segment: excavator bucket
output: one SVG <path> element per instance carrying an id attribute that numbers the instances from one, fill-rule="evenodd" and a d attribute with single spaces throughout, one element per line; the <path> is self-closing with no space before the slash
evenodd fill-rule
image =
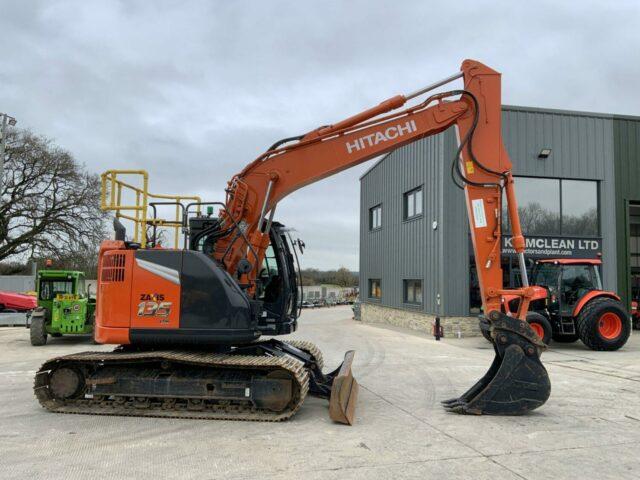
<path id="1" fill-rule="evenodd" d="M 329 413 L 330 417 L 333 421 L 345 424 L 352 425 L 354 421 L 355 409 L 359 390 L 359 386 L 352 373 L 352 364 L 355 352 L 349 350 L 345 355 L 344 360 L 342 364 L 335 373 L 331 387 L 331 392 L 329 400 Z"/>
<path id="2" fill-rule="evenodd" d="M 496 355 L 487 373 L 474 385 L 460 397 L 441 402 L 446 410 L 460 414 L 489 415 L 521 415 L 539 407 L 546 402 L 550 394 L 550 381 L 546 370 L 540 360 L 540 354 L 546 347 L 539 337 L 535 334 L 526 321 L 511 317 L 496 311 L 489 313 L 489 322 L 483 322 L 482 328 L 489 328 Z"/>

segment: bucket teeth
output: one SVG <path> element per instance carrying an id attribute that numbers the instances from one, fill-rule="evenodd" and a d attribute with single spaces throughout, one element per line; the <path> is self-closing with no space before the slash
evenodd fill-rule
<path id="1" fill-rule="evenodd" d="M 539 359 L 543 346 L 526 321 L 516 319 L 495 311 L 490 313 L 491 335 L 494 345 L 495 357 L 487 373 L 465 393 L 459 397 L 443 401 L 442 406 L 448 411 L 461 414 L 488 415 L 517 415 L 524 414 L 543 405 L 550 395 L 550 381 L 546 370 Z"/>

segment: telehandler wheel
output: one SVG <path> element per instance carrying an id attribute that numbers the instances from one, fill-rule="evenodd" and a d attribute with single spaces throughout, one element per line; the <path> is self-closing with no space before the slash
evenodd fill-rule
<path id="1" fill-rule="evenodd" d="M 527 312 L 527 321 L 532 329 L 542 340 L 545 345 L 549 345 L 553 334 L 553 330 L 549 321 L 546 317 L 539 313 L 535 312 Z"/>
<path id="2" fill-rule="evenodd" d="M 47 334 L 45 324 L 45 317 L 42 313 L 36 312 L 31 316 L 30 337 L 30 341 L 33 346 L 41 346 L 46 344 L 47 340 Z"/>
<path id="3" fill-rule="evenodd" d="M 573 334 L 565 334 L 553 333 L 552 337 L 553 341 L 557 342 L 558 343 L 572 343 L 578 340 L 579 339 L 579 335 L 577 333 Z"/>
<path id="4" fill-rule="evenodd" d="M 607 351 L 619 350 L 627 341 L 631 332 L 631 323 L 627 314 L 621 303 L 613 298 L 603 297 L 597 297 L 586 304 L 579 313 L 576 324 L 579 336 L 583 343 L 592 350 Z"/>

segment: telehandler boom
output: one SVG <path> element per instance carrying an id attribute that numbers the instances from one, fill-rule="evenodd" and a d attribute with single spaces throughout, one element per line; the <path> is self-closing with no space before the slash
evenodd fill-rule
<path id="1" fill-rule="evenodd" d="M 324 375 L 320 350 L 308 342 L 259 341 L 260 337 L 288 334 L 296 330 L 299 307 L 293 252 L 283 226 L 273 220 L 278 202 L 296 190 L 409 143 L 455 126 L 459 136 L 459 149 L 451 165 L 453 182 L 464 190 L 483 305 L 496 355 L 488 373 L 466 393 L 443 404 L 451 412 L 474 414 L 521 414 L 543 405 L 550 393 L 549 378 L 539 358 L 544 345 L 526 322 L 529 301 L 537 289 L 528 285 L 524 263 L 524 242 L 518 217 L 511 163 L 501 139 L 501 74 L 474 60 L 464 60 L 460 72 L 408 95 L 399 95 L 347 119 L 274 144 L 227 183 L 227 197 L 217 217 L 199 215 L 188 217 L 193 204 L 184 206 L 185 249 L 162 249 L 143 238 L 141 244 L 126 242 L 120 228 L 115 241 L 104 241 L 100 250 L 96 337 L 100 343 L 121 345 L 113 353 L 89 352 L 48 360 L 36 375 L 35 392 L 43 407 L 55 412 L 273 420 L 289 418 L 300 406 L 307 392 L 329 399 L 332 419 L 352 424 L 358 387 L 351 373 L 352 352 L 347 352 L 341 368 Z M 501 265 L 501 218 L 503 191 L 506 195 L 514 247 L 521 261 L 524 288 L 504 289 Z M 465 88 L 431 95 L 418 104 L 403 108 L 408 101 L 462 77 Z M 516 313 L 503 314 L 502 296 L 520 299 Z M 116 181 L 107 171 L 106 183 Z"/>

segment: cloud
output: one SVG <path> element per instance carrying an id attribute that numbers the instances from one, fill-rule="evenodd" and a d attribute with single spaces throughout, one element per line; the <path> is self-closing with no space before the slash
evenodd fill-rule
<path id="1" fill-rule="evenodd" d="M 54 138 L 96 173 L 109 168 L 145 168 L 151 172 L 151 188 L 159 192 L 194 193 L 220 201 L 227 180 L 278 138 L 299 134 L 356 113 L 398 93 L 411 91 L 456 71 L 463 58 L 476 58 L 503 72 L 504 103 L 534 106 L 638 114 L 635 85 L 640 75 L 640 63 L 631 58 L 640 36 L 638 2 L 500 2 L 463 1 L 442 5 L 424 1 L 380 2 L 359 0 L 348 2 L 211 1 L 109 2 L 6 2 L 0 21 L 4 50 L 0 60 L 0 110 L 14 114 L 20 125 Z M 296 228 L 309 245 L 303 265 L 329 269 L 342 265 L 357 270 L 359 178 L 365 165 L 294 193 L 278 210 L 279 221 Z"/>

